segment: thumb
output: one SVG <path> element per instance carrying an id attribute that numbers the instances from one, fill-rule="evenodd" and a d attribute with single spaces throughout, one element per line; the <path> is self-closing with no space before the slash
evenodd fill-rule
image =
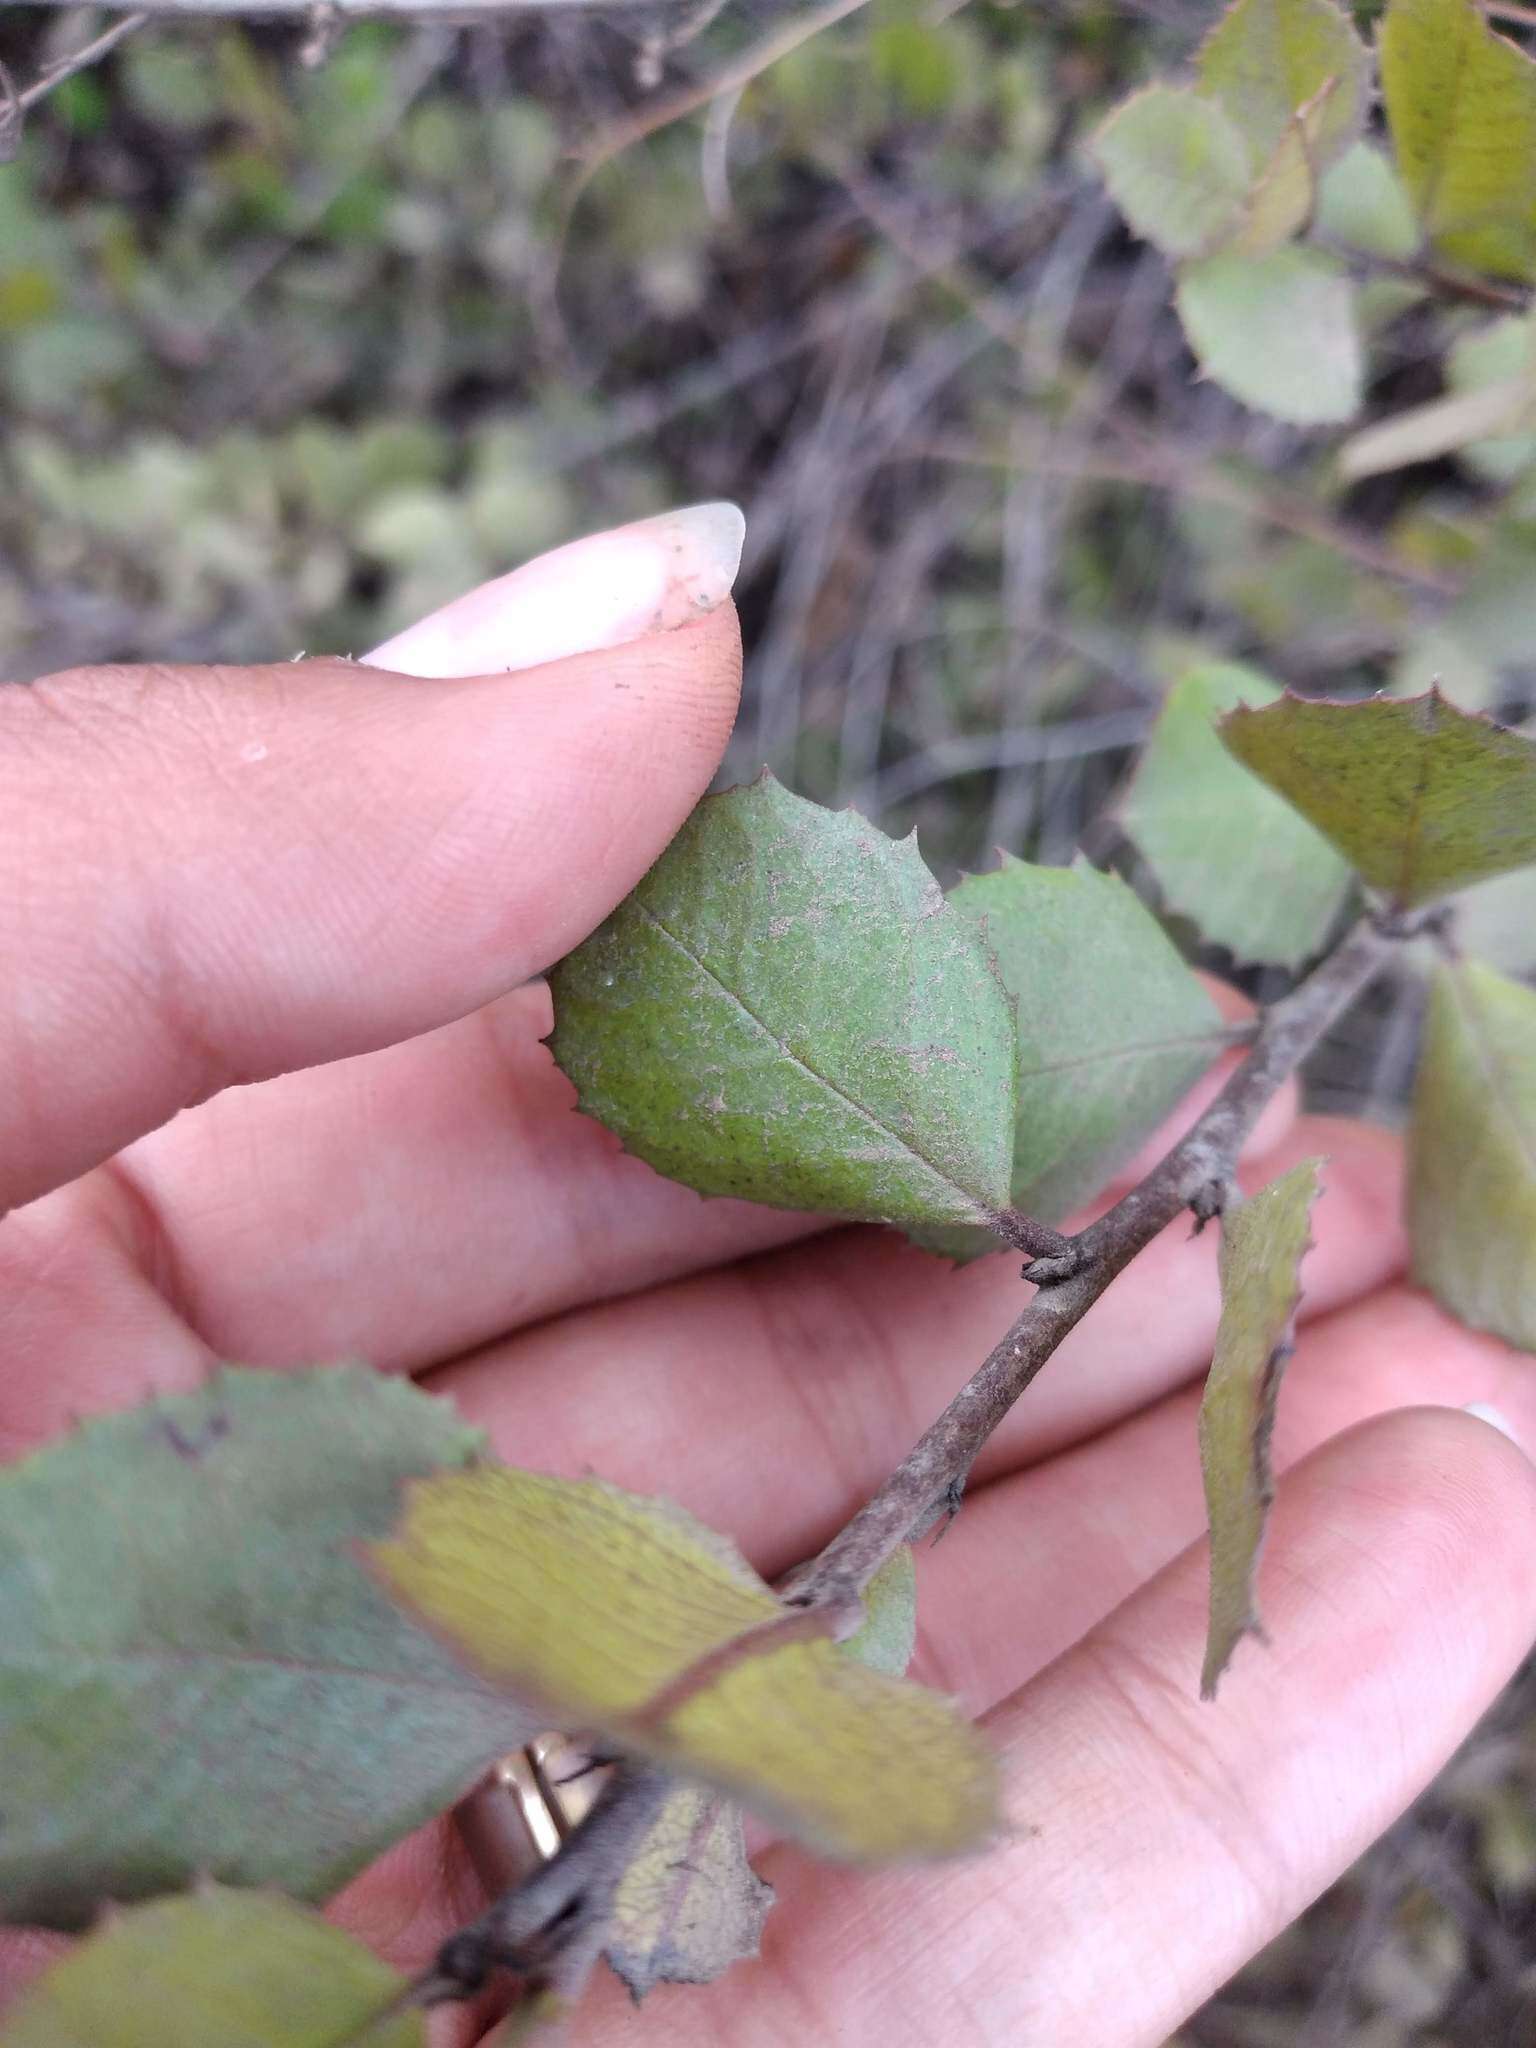
<path id="1" fill-rule="evenodd" d="M 468 597 L 380 650 L 377 658 L 426 671 L 427 682 L 330 659 L 248 669 L 169 667 L 78 670 L 0 693 L 0 1072 L 0 1211 L 75 1176 L 185 1106 L 229 1085 L 373 1049 L 451 1021 L 541 970 L 585 936 L 654 861 L 709 783 L 731 728 L 739 687 L 739 635 L 727 596 L 740 546 L 740 518 L 716 506 L 582 541 Z M 486 672 L 448 681 L 459 661 Z"/>

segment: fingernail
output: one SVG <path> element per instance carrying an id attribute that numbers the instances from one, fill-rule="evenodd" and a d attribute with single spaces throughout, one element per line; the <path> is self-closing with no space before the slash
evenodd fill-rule
<path id="1" fill-rule="evenodd" d="M 511 671 L 619 645 L 653 632 L 676 628 L 717 608 L 730 593 L 739 565 L 745 530 L 744 514 L 733 503 L 718 501 L 677 510 L 570 543 L 472 591 L 383 644 L 366 658 L 373 665 L 416 676 L 446 678 Z"/>
<path id="2" fill-rule="evenodd" d="M 1517 1444 L 1521 1441 L 1515 1429 L 1507 1416 L 1495 1406 L 1481 1402 L 1465 1404 L 1464 1412 L 1480 1419 Z"/>

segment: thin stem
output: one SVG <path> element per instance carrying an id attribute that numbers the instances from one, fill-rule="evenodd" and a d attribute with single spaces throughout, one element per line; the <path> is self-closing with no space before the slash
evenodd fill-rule
<path id="1" fill-rule="evenodd" d="M 878 1492 L 808 1567 L 786 1584 L 785 1593 L 802 1606 L 857 1593 L 940 1502 L 955 1497 L 981 1448 L 1062 1342 L 1125 1267 L 1185 1208 L 1201 1203 L 1203 1214 L 1215 1213 L 1233 1176 L 1238 1153 L 1268 1101 L 1337 1016 L 1379 970 L 1397 939 L 1367 920 L 1301 986 L 1265 1013 L 1250 1053 L 1192 1129 L 1141 1183 L 1072 1241 L 1072 1253 L 1059 1280 L 1038 1260 L 1027 1271 L 1044 1283 L 1000 1343 Z"/>

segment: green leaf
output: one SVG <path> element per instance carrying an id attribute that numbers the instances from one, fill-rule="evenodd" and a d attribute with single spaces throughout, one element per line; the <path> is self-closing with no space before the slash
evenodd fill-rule
<path id="1" fill-rule="evenodd" d="M 1201 1696 L 1212 1699 L 1236 1646 L 1245 1634 L 1264 1636 L 1255 1601 L 1254 1579 L 1273 1489 L 1269 1452 L 1275 1408 L 1299 1294 L 1298 1268 L 1309 1243 L 1309 1211 L 1318 1191 L 1318 1160 L 1304 1162 L 1248 1200 L 1232 1206 L 1223 1219 L 1220 1271 L 1222 1306 L 1214 1356 L 1200 1410 L 1199 1439 L 1212 1546 L 1210 1617 Z"/>
<path id="2" fill-rule="evenodd" d="M 1002 977 L 1017 1006 L 1018 1066 L 1013 1204 L 1044 1220 L 1056 1220 L 1092 1197 L 1176 1104 L 1221 1051 L 1226 1036 L 1215 1004 L 1150 913 L 1122 880 L 1082 864 L 1069 869 L 1033 866 L 1005 856 L 996 872 L 965 878 L 951 894 L 951 903 L 982 922 Z"/>
<path id="3" fill-rule="evenodd" d="M 121 1912 L 70 1951 L 20 1997 L 0 2025 L 0 2048 L 425 2048 L 425 2025 L 419 2012 L 384 2016 L 406 1981 L 348 1934 L 292 1901 L 274 1894 L 203 1887 L 195 1894 L 163 1900 Z"/>
<path id="4" fill-rule="evenodd" d="M 1248 199 L 1242 227 L 1229 244 L 1233 250 L 1250 255 L 1263 255 L 1287 243 L 1310 220 L 1316 203 L 1319 138 L 1337 82 L 1332 80 L 1314 99 L 1295 112 L 1267 164 L 1263 166 Z"/>
<path id="5" fill-rule="evenodd" d="M 366 1370 L 294 1374 L 223 1371 L 205 1390 L 94 1422 L 0 1476 L 0 1752 L 7 1762 L 0 1814 L 0 1897 L 9 1918 L 78 1928 L 104 1897 L 123 1900 L 189 1884 L 199 1873 L 323 1897 L 404 1832 L 449 1805 L 486 1763 L 536 1730 L 399 1614 L 358 1564 L 352 1546 L 391 1527 L 406 1479 L 470 1462 L 481 1441 L 447 1405 Z"/>
<path id="6" fill-rule="evenodd" d="M 758 1955 L 762 1927 L 775 1898 L 773 1888 L 757 1877 L 748 1864 L 740 1809 L 714 1792 L 683 1785 L 670 1795 L 626 1871 L 615 1898 L 606 1957 L 638 2003 L 659 1982 L 699 1984 L 713 1981 L 735 1962 Z"/>
<path id="7" fill-rule="evenodd" d="M 1489 965 L 1511 974 L 1526 976 L 1536 971 L 1536 868 L 1513 871 L 1473 887 L 1458 897 L 1456 908 L 1456 935 L 1462 949 Z"/>
<path id="8" fill-rule="evenodd" d="M 1316 224 L 1319 233 L 1365 253 L 1401 263 L 1414 256 L 1420 238 L 1412 206 L 1391 161 L 1369 142 L 1359 141 L 1322 175 L 1319 185 Z"/>
<path id="9" fill-rule="evenodd" d="M 1204 373 L 1246 405 L 1297 425 L 1336 424 L 1350 419 L 1360 408 L 1363 384 L 1363 358 L 1352 284 L 1341 264 L 1321 251 L 1286 245 L 1258 255 L 1225 251 L 1183 268 L 1176 302 L 1185 333 Z"/>
<path id="10" fill-rule="evenodd" d="M 1319 950 L 1348 900 L 1353 883 L 1346 863 L 1293 808 L 1236 764 L 1217 733 L 1217 717 L 1243 702 L 1267 704 L 1281 695 L 1270 681 L 1237 665 L 1214 664 L 1192 671 L 1170 692 L 1121 805 L 1121 824 L 1150 866 L 1170 911 L 1191 919 L 1207 941 L 1228 948 L 1239 960 L 1296 967 Z"/>
<path id="11" fill-rule="evenodd" d="M 972 922 L 948 907 L 911 840 L 895 843 L 853 812 L 832 813 L 794 796 L 769 778 L 704 801 L 634 893 L 551 977 L 556 1014 L 551 1047 L 587 1109 L 656 1169 L 703 1192 L 912 1227 L 961 1222 L 988 1227 L 1008 1199 L 1013 1113 L 1013 1022 L 1007 998 Z"/>
<path id="12" fill-rule="evenodd" d="M 1528 314 L 1505 316 L 1476 331 L 1461 335 L 1449 350 L 1446 361 L 1447 379 L 1453 393 L 1463 395 L 1507 385 L 1511 380 L 1524 383 L 1528 399 L 1536 403 L 1536 319 Z M 1499 483 L 1509 483 L 1536 464 L 1535 418 L 1527 423 L 1527 431 L 1499 432 L 1492 438 L 1462 445 L 1463 459 L 1479 474 Z"/>
<path id="13" fill-rule="evenodd" d="M 1249 156 L 1242 136 L 1216 104 L 1185 90 L 1155 84 L 1133 95 L 1113 112 L 1095 134 L 1090 148 L 1113 198 L 1134 231 L 1172 257 L 1194 256 L 1219 247 L 1239 226 L 1251 179 Z"/>
<path id="14" fill-rule="evenodd" d="M 1379 698 L 1351 704 L 1287 697 L 1259 711 L 1239 707 L 1221 724 L 1221 739 L 1234 757 L 1276 789 L 1326 836 L 1367 884 L 1386 893 L 1397 908 L 1410 908 L 1510 869 L 1536 863 L 1536 742 L 1457 709 L 1434 690 L 1413 700 Z"/>
<path id="15" fill-rule="evenodd" d="M 1536 993 L 1473 960 L 1437 972 L 1432 988 L 1410 1125 L 1408 1215 L 1414 1277 L 1466 1324 L 1493 1332 L 1527 1351 L 1536 1350 Z"/>
<path id="16" fill-rule="evenodd" d="M 1360 135 L 1369 102 L 1369 58 L 1346 13 L 1331 0 L 1235 0 L 1208 35 L 1197 56 L 1198 90 L 1218 102 L 1245 140 L 1256 166 L 1264 164 L 1280 147 L 1299 111 L 1321 98 L 1321 115 L 1310 138 L 1313 163 L 1319 169 L 1335 159 Z"/>
<path id="17" fill-rule="evenodd" d="M 1536 274 L 1536 66 L 1516 45 L 1490 29 L 1476 0 L 1390 0 L 1378 37 L 1379 66 L 1388 122 L 1402 178 L 1432 245 L 1441 255 L 1473 269 L 1523 279 Z"/>
<path id="18" fill-rule="evenodd" d="M 875 1670 L 897 1678 L 905 1673 L 913 1655 L 916 1637 L 917 1601 L 915 1566 L 911 1545 L 903 1544 L 878 1571 L 864 1591 L 865 1619 L 859 1630 L 841 1645 L 842 1651 Z"/>
<path id="19" fill-rule="evenodd" d="M 593 1482 L 562 1481 L 502 1467 L 422 1481 L 411 1489 L 399 1535 L 371 1551 L 375 1566 L 392 1592 L 490 1680 L 541 1710 L 547 1725 L 587 1729 L 743 1800 L 822 1852 L 856 1861 L 955 1853 L 980 1843 L 996 1820 L 996 1767 L 987 1748 L 947 1701 L 914 1685 L 871 1671 L 825 1637 L 767 1643 L 759 1633 L 803 1617 L 780 1602 L 727 1542 L 678 1509 Z"/>

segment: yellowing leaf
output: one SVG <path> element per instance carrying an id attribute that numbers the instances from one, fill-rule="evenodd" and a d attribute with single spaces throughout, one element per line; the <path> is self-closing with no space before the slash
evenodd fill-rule
<path id="1" fill-rule="evenodd" d="M 1440 254 L 1470 268 L 1522 279 L 1536 275 L 1536 65 L 1512 42 L 1493 31 L 1475 0 L 1390 0 L 1378 37 L 1379 66 L 1389 125 L 1402 178 L 1430 240 Z"/>
<path id="2" fill-rule="evenodd" d="M 1224 1216 L 1220 1263 L 1222 1306 L 1214 1357 L 1199 1416 L 1199 1437 L 1212 1547 L 1210 1623 L 1201 1686 L 1203 1697 L 1212 1697 L 1237 1644 L 1246 1633 L 1263 1636 L 1254 1596 L 1254 1577 L 1273 1491 L 1269 1452 L 1275 1406 L 1299 1293 L 1298 1268 L 1309 1243 L 1309 1212 L 1318 1190 L 1318 1160 L 1300 1165 Z"/>
<path id="3" fill-rule="evenodd" d="M 126 1910 L 74 1947 L 22 1996 L 0 2023 L 0 2048 L 425 2048 L 425 2027 L 419 2012 L 383 2016 L 405 1987 L 403 1979 L 348 1934 L 283 1896 L 209 1888 Z"/>
<path id="4" fill-rule="evenodd" d="M 948 906 L 911 840 L 897 844 L 852 812 L 834 813 L 794 796 L 769 779 L 704 800 L 638 888 L 552 976 L 555 1058 L 579 1089 L 581 1104 L 658 1170 L 701 1191 L 910 1227 L 965 1223 L 990 1228 L 1008 1201 L 1013 1099 L 1013 1021 L 1007 998 L 973 924 Z"/>
<path id="5" fill-rule="evenodd" d="M 1236 763 L 1218 736 L 1217 717 L 1239 704 L 1277 702 L 1280 692 L 1267 678 L 1238 665 L 1210 664 L 1189 672 L 1170 692 L 1121 803 L 1121 823 L 1151 869 L 1170 911 L 1193 920 L 1206 940 L 1229 949 L 1240 959 L 1296 967 L 1319 950 L 1348 900 L 1353 885 L 1346 862 L 1290 805 Z"/>
<path id="6" fill-rule="evenodd" d="M 1321 831 L 1369 885 L 1386 893 L 1397 907 L 1410 908 L 1507 870 L 1536 862 L 1536 743 L 1455 707 L 1434 691 L 1405 701 L 1382 698 L 1349 704 L 1288 697 L 1261 710 L 1237 709 L 1222 723 L 1221 738 L 1234 757 L 1279 792 Z"/>
<path id="7" fill-rule="evenodd" d="M 1408 1213 L 1414 1277 L 1463 1321 L 1529 1351 L 1536 1351 L 1536 993 L 1474 961 L 1439 971 L 1433 984 L 1410 1124 Z"/>
<path id="8" fill-rule="evenodd" d="M 1308 141 L 1314 171 L 1332 161 L 1360 135 L 1369 101 L 1369 59 L 1345 11 L 1330 0 L 1236 0 L 1209 33 L 1196 58 L 1200 92 L 1218 101 L 1248 145 L 1255 167 L 1271 161 L 1304 109 L 1315 108 Z"/>
<path id="9" fill-rule="evenodd" d="M 1185 333 L 1203 371 L 1246 405 L 1297 425 L 1338 424 L 1357 413 L 1362 399 L 1363 359 L 1353 286 L 1341 265 L 1323 251 L 1285 245 L 1256 256 L 1228 250 L 1183 268 L 1176 301 Z"/>
<path id="10" fill-rule="evenodd" d="M 592 1482 L 569 1482 L 497 1467 L 413 1486 L 399 1534 L 371 1554 L 391 1592 L 486 1678 L 540 1709 L 554 1726 L 591 1732 L 740 1798 L 824 1853 L 857 1861 L 956 1853 L 983 1841 L 996 1818 L 996 1768 L 988 1749 L 948 1702 L 923 1689 L 872 1671 L 825 1637 L 760 1648 L 742 1639 L 792 1615 L 726 1542 L 677 1509 Z"/>
<path id="11" fill-rule="evenodd" d="M 1244 139 L 1219 107 L 1189 91 L 1155 84 L 1132 96 L 1107 117 L 1090 146 L 1114 200 L 1133 230 L 1171 256 L 1198 255 L 1221 245 L 1238 226 L 1252 175 Z"/>

